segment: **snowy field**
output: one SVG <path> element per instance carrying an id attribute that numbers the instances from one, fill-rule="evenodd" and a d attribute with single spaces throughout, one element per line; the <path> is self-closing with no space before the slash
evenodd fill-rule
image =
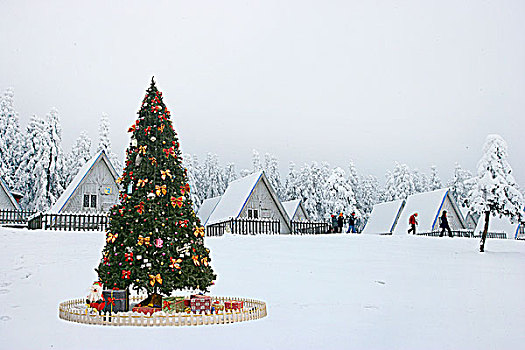
<path id="1" fill-rule="evenodd" d="M 65 322 L 58 318 L 58 305 L 61 301 L 85 296 L 90 285 L 97 278 L 93 268 L 97 265 L 104 240 L 103 233 L 92 233 L 31 231 L 0 228 L 0 349 L 304 349 L 522 349 L 525 342 L 525 299 L 522 294 L 525 289 L 525 242 L 501 240 L 488 240 L 486 253 L 478 254 L 478 240 L 457 238 L 401 237 L 383 237 L 370 235 L 241 237 L 207 238 L 205 243 L 211 250 L 214 268 L 219 277 L 211 294 L 256 298 L 267 302 L 269 315 L 261 320 L 229 325 L 162 328 L 135 328 L 90 326 Z"/>

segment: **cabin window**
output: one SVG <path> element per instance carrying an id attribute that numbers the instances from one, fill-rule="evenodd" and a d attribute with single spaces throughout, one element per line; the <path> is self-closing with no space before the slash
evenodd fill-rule
<path id="1" fill-rule="evenodd" d="M 248 209 L 248 218 L 251 219 L 258 219 L 259 217 L 259 215 L 258 210 L 254 209 Z"/>
<path id="2" fill-rule="evenodd" d="M 84 208 L 88 208 L 90 203 L 90 198 L 88 194 L 84 194 L 83 206 Z"/>
<path id="3" fill-rule="evenodd" d="M 96 208 L 97 206 L 97 195 L 91 195 L 91 206 L 92 208 Z"/>

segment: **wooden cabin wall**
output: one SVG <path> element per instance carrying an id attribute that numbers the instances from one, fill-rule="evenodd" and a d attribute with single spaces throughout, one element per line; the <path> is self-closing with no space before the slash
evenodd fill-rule
<path id="1" fill-rule="evenodd" d="M 106 163 L 102 161 L 98 161 L 93 167 L 75 191 L 62 210 L 62 212 L 107 212 L 112 206 L 118 202 L 118 187 Z M 84 206 L 84 195 L 89 195 L 89 207 Z M 96 203 L 94 207 L 92 205 L 92 196 L 96 196 Z M 110 194 L 107 194 L 107 187 L 109 190 Z"/>
<path id="2" fill-rule="evenodd" d="M 19 209 L 15 207 L 11 201 L 8 195 L 4 190 L 3 187 L 0 187 L 0 209 L 16 210 Z"/>
<path id="3" fill-rule="evenodd" d="M 250 210 L 257 210 L 258 214 L 258 218 L 278 220 L 280 221 L 281 233 L 289 233 L 288 225 L 287 221 L 280 212 L 275 202 L 272 198 L 270 191 L 263 181 L 259 181 L 256 186 L 239 216 L 241 218 L 249 218 L 248 214 Z"/>

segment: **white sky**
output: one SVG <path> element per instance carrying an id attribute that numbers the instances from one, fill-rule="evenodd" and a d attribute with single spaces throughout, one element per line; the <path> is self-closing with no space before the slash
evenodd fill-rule
<path id="1" fill-rule="evenodd" d="M 346 168 L 349 159 L 353 159 L 360 172 L 375 174 L 383 182 L 385 170 L 392 169 L 396 160 L 428 173 L 432 163 L 438 166 L 442 180 L 450 179 L 455 161 L 474 171 L 487 133 L 500 133 L 507 142 L 514 174 L 521 186 L 525 185 L 525 11 L 525 1 L 309 1 L 305 0 L 139 1 L 0 1 L 0 89 L 15 88 L 15 104 L 25 128 L 31 114 L 43 116 L 55 105 L 59 110 L 63 128 L 64 147 L 67 152 L 82 130 L 87 130 L 95 144 L 101 112 L 109 113 L 114 150 L 123 153 L 128 143 L 127 129 L 134 120 L 152 75 L 163 93 L 181 140 L 183 151 L 199 155 L 202 160 L 207 152 L 218 153 L 222 164 L 235 161 L 238 170 L 250 167 L 252 149 L 277 155 L 284 173 L 290 160 L 299 165 L 316 159 Z"/>

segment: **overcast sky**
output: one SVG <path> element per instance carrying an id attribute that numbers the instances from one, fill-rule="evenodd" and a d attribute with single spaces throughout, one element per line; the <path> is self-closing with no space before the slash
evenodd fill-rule
<path id="1" fill-rule="evenodd" d="M 455 162 L 474 172 L 487 134 L 498 133 L 507 141 L 514 174 L 521 186 L 525 185 L 525 1 L 334 1 L 283 0 L 139 1 L 0 1 L 0 89 L 15 88 L 15 103 L 24 129 L 32 113 L 43 117 L 54 105 L 59 111 L 63 129 L 64 148 L 67 152 L 82 130 L 86 130 L 96 144 L 100 116 L 104 112 L 109 113 L 114 151 L 122 154 L 129 143 L 127 129 L 133 122 L 153 74 L 169 108 L 184 151 L 204 158 L 207 152 L 217 153 L 222 164 L 235 162 L 238 170 L 251 166 L 252 149 L 277 155 L 284 173 L 290 160 L 300 165 L 313 160 L 324 161 L 346 168 L 349 159 L 353 159 L 360 173 L 377 175 L 384 183 L 384 173 L 398 161 L 427 173 L 431 165 L 436 164 L 444 181 L 451 177 Z"/>

